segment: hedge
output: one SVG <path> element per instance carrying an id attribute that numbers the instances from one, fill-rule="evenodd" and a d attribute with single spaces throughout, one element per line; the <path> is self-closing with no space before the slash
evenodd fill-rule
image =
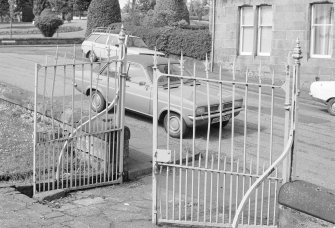
<path id="1" fill-rule="evenodd" d="M 121 14 L 119 2 L 118 0 L 92 0 L 88 9 L 87 24 L 87 28 L 85 36 L 89 36 L 92 30 L 93 29 L 97 27 L 105 27 L 112 23 L 119 22 L 121 21 Z"/>
<path id="2" fill-rule="evenodd" d="M 140 26 L 134 26 L 127 24 L 125 24 L 126 33 L 132 35 L 136 36 L 141 37 L 148 46 L 152 49 L 157 48 L 157 50 L 163 52 L 167 54 L 180 55 L 182 51 L 184 55 L 190 57 L 202 60 L 206 58 L 206 54 L 210 53 L 211 47 L 211 36 L 208 30 L 193 30 L 177 28 L 173 27 L 151 28 Z M 120 23 L 109 26 L 114 29 L 112 33 L 118 33 L 120 30 Z"/>

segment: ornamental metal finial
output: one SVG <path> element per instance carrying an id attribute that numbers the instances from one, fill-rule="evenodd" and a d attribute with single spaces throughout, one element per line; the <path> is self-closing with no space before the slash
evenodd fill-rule
<path id="1" fill-rule="evenodd" d="M 122 45 L 124 44 L 125 38 L 125 32 L 123 24 L 122 23 L 121 28 L 119 35 L 119 44 Z"/>
<path id="2" fill-rule="evenodd" d="M 303 58 L 302 53 L 300 42 L 299 38 L 297 38 L 296 42 L 296 46 L 293 50 L 293 52 L 292 56 L 295 61 L 295 63 L 300 63 L 300 59 L 302 59 Z"/>

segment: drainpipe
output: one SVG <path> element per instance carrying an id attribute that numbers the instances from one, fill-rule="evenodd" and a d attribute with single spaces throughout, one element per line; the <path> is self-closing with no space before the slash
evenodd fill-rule
<path id="1" fill-rule="evenodd" d="M 215 32 L 215 10 L 216 0 L 212 0 L 212 29 L 211 27 L 212 31 L 212 38 L 211 55 L 211 72 L 213 72 L 214 64 L 214 48 Z"/>

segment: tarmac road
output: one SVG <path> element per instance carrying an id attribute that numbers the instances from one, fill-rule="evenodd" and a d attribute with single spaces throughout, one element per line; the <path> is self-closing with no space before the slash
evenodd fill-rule
<path id="1" fill-rule="evenodd" d="M 333 174 L 335 170 L 334 163 L 335 159 L 334 148 L 335 139 L 334 135 L 335 123 L 335 118 L 327 113 L 325 106 L 311 100 L 308 96 L 305 95 L 300 99 L 298 133 L 297 132 L 298 141 L 296 148 L 298 148 L 296 170 L 296 176 L 301 179 L 335 190 L 335 178 Z M 47 58 L 49 64 L 55 62 L 54 58 L 56 51 L 56 47 L 7 47 L 5 48 L 0 48 L 0 82 L 6 83 L 23 89 L 30 92 L 34 92 L 34 63 L 45 63 Z M 151 119 L 127 112 L 126 123 L 131 129 L 131 147 L 138 149 L 147 148 L 148 153 L 151 157 L 152 121 Z M 250 148 L 250 159 L 255 159 L 256 142 L 258 138 L 257 131 L 258 106 L 257 101 L 258 97 L 257 93 L 250 92 L 248 106 L 248 146 Z M 241 157 L 242 153 L 240 149 L 243 147 L 243 115 L 241 114 L 236 118 L 235 127 L 235 136 L 236 140 L 231 140 L 231 124 L 224 128 L 221 140 L 226 146 L 223 153 L 228 156 L 231 156 L 231 146 L 234 142 L 237 157 Z M 282 97 L 275 98 L 274 117 L 274 145 L 273 158 L 276 158 L 281 152 L 283 145 L 284 109 L 283 108 L 284 101 Z M 261 151 L 267 151 L 269 139 L 271 106 L 270 103 L 271 97 L 263 94 L 262 99 L 261 121 L 262 119 Z M 58 63 L 65 63 L 71 61 L 73 49 L 73 47 L 59 47 L 58 52 L 59 56 Z M 199 128 L 196 135 L 197 141 L 197 149 L 201 151 L 206 149 L 207 138 L 207 130 L 204 128 Z M 219 144 L 218 129 L 212 129 L 210 133 L 210 139 L 209 150 L 216 151 Z M 159 128 L 160 146 L 164 146 L 166 137 L 163 129 Z M 260 155 L 261 161 L 266 162 L 270 159 L 267 152 Z M 78 46 L 76 52 L 76 57 L 80 56 L 79 60 L 83 60 Z M 184 142 L 191 144 L 192 140 L 189 136 Z M 69 85 L 66 94 L 71 94 L 72 89 Z M 70 85 L 72 84 L 70 77 L 66 83 Z M 54 94 L 61 96 L 64 92 L 59 90 L 59 94 Z M 64 82 L 57 82 L 61 86 Z"/>

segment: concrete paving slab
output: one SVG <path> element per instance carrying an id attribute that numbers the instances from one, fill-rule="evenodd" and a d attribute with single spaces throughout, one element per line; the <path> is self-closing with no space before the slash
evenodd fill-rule
<path id="1" fill-rule="evenodd" d="M 77 204 L 84 206 L 88 206 L 98 204 L 103 203 L 106 201 L 103 198 L 99 197 L 95 198 L 90 198 L 77 200 L 72 203 Z"/>

